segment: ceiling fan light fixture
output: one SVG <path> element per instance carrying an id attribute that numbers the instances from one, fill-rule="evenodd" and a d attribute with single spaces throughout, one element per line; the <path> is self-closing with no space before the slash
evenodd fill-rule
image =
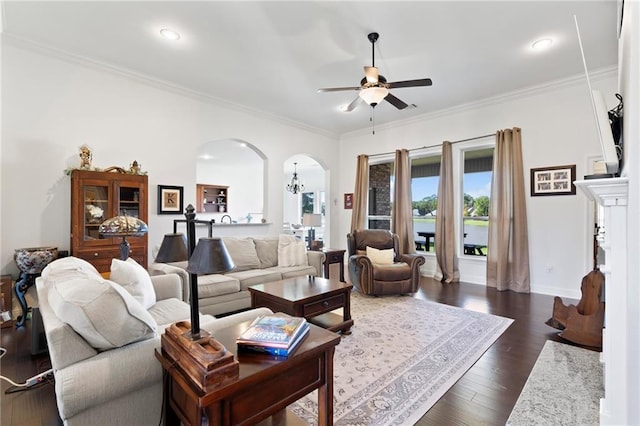
<path id="1" fill-rule="evenodd" d="M 381 102 L 389 93 L 388 89 L 385 87 L 377 86 L 373 86 L 360 90 L 359 95 L 368 105 L 374 106 Z"/>

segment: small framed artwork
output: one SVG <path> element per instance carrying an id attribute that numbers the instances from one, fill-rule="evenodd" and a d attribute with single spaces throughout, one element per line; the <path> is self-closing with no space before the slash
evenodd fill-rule
<path id="1" fill-rule="evenodd" d="M 344 209 L 352 209 L 353 207 L 353 193 L 345 193 L 344 196 Z"/>
<path id="2" fill-rule="evenodd" d="M 566 166 L 560 166 L 540 168 L 532 168 L 530 173 L 531 187 L 531 196 L 569 195 L 576 195 L 576 189 L 574 182 L 576 178 L 576 165 L 568 165 Z"/>
<path id="3" fill-rule="evenodd" d="M 172 186 L 158 185 L 158 214 L 181 214 L 183 209 L 183 186 Z"/>

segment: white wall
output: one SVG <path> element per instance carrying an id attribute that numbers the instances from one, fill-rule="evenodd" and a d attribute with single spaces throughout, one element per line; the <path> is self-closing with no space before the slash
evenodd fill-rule
<path id="1" fill-rule="evenodd" d="M 296 154 L 306 154 L 322 163 L 327 181 L 327 211 L 332 231 L 324 236 L 326 246 L 345 248 L 351 212 L 342 208 L 342 193 L 353 192 L 356 156 L 361 153 L 376 154 L 401 148 L 414 148 L 491 133 L 497 130 L 517 126 L 522 128 L 525 171 L 533 167 L 576 164 L 578 178 L 589 172 L 587 158 L 600 155 L 586 87 L 581 76 L 548 89 L 538 89 L 435 114 L 418 119 L 377 128 L 375 137 L 368 129 L 341 137 L 337 157 L 338 142 L 333 138 L 258 114 L 220 105 L 121 74 L 52 56 L 3 40 L 2 63 L 2 234 L 0 267 L 3 273 L 18 273 L 12 258 L 14 248 L 55 244 L 61 249 L 69 249 L 69 178 L 62 172 L 68 165 L 78 165 L 78 147 L 87 142 L 93 149 L 95 167 L 106 167 L 115 165 L 127 167 L 135 159 L 149 175 L 149 236 L 150 250 L 160 243 L 163 234 L 172 230 L 172 220 L 179 216 L 155 215 L 157 184 L 184 186 L 185 203 L 195 202 L 195 160 L 198 147 L 208 141 L 226 139 L 244 140 L 261 150 L 266 156 L 266 216 L 273 226 L 251 228 L 246 232 L 279 233 L 283 216 L 284 195 L 282 172 L 286 160 Z M 578 298 L 580 278 L 591 268 L 590 255 L 591 246 L 589 206 L 582 195 L 528 198 L 532 291 Z M 610 107 L 615 105 L 616 77 L 610 73 L 592 73 L 593 85 L 605 93 Z M 461 263 L 462 280 L 483 283 L 483 264 L 474 259 Z M 529 177 L 527 172 L 525 178 L 528 191 Z"/>
<path id="2" fill-rule="evenodd" d="M 156 215 L 156 193 L 158 184 L 184 186 L 185 203 L 195 203 L 195 160 L 198 147 L 209 140 L 238 139 L 252 144 L 265 154 L 267 205 L 263 206 L 272 226 L 250 228 L 251 232 L 279 233 L 281 229 L 284 190 L 282 176 L 284 160 L 301 151 L 321 161 L 327 169 L 337 169 L 337 141 L 333 138 L 259 114 L 243 111 L 191 96 L 122 73 L 107 71 L 81 61 L 69 60 L 21 46 L 2 38 L 2 81 L 1 230 L 0 271 L 17 276 L 18 270 L 13 260 L 13 249 L 53 244 L 62 249 L 69 249 L 70 182 L 64 171 L 69 165 L 78 165 L 78 147 L 86 142 L 93 150 L 93 163 L 95 167 L 128 166 L 135 159 L 149 175 L 149 248 L 159 245 L 164 234 L 172 231 L 172 221 L 180 216 Z"/>
<path id="3" fill-rule="evenodd" d="M 374 136 L 369 128 L 341 137 L 340 180 L 339 193 L 353 192 L 357 154 L 376 154 L 390 152 L 398 148 L 414 149 L 441 143 L 445 140 L 454 141 L 493 133 L 500 129 L 520 127 L 522 132 L 526 192 L 529 193 L 529 169 L 536 167 L 576 164 L 578 179 L 592 171 L 586 159 L 601 155 L 588 92 L 583 75 L 544 88 L 540 87 L 481 103 L 466 106 L 385 127 L 378 127 Z M 592 225 L 588 204 L 583 194 L 573 196 L 527 197 L 532 292 L 549 294 L 580 299 L 580 279 L 591 269 Z M 592 84 L 605 93 L 610 108 L 618 104 L 614 96 L 617 90 L 616 71 L 608 70 L 600 73 L 591 72 Z M 485 284 L 484 259 L 460 259 L 461 281 Z M 340 236 L 349 232 L 351 215 L 349 210 L 341 210 Z M 435 259 L 428 253 L 426 270 L 433 270 Z M 346 243 L 340 239 L 343 248 Z"/>

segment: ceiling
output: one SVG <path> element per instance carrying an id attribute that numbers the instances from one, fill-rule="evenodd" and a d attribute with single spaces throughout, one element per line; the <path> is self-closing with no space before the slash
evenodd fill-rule
<path id="1" fill-rule="evenodd" d="M 389 82 L 430 77 L 433 87 L 391 89 L 392 94 L 417 107 L 398 110 L 385 101 L 375 108 L 375 125 L 405 119 L 582 74 L 583 70 L 573 18 L 577 15 L 589 70 L 617 65 L 616 0 L 591 1 L 409 1 L 356 1 L 282 1 L 179 1 L 74 1 L 68 2 L 3 1 L 2 6 L 4 32 L 9 38 L 24 40 L 71 55 L 174 85 L 231 105 L 262 112 L 336 135 L 370 127 L 370 109 L 365 103 L 349 113 L 339 110 L 357 97 L 357 92 L 316 93 L 318 88 L 338 86 L 357 86 L 364 75 L 363 66 L 371 64 L 371 45 L 366 35 L 373 30 L 381 34 L 376 49 L 376 65 Z M 550 36 L 555 40 L 550 49 L 540 52 L 530 48 L 534 40 Z M 181 34 L 181 40 L 171 41 L 159 37 L 160 28 L 172 28 Z"/>

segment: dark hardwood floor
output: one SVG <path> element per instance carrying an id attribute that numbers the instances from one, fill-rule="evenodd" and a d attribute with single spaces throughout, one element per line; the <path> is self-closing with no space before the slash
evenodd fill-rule
<path id="1" fill-rule="evenodd" d="M 420 290 L 414 297 L 515 319 L 513 323 L 476 363 L 434 406 L 418 423 L 418 425 L 504 425 L 546 340 L 562 341 L 553 329 L 544 324 L 551 314 L 553 302 L 553 296 L 496 291 L 483 286 L 463 283 L 445 286 L 430 278 L 422 277 Z M 53 384 L 48 384 L 22 392 L 5 394 L 10 385 L 2 380 L 1 390 L 2 394 L 0 425 L 5 426 L 47 426 L 61 424 L 57 414 Z M 1 345 L 8 351 L 0 362 L 1 374 L 17 382 L 23 382 L 28 378 L 51 367 L 46 356 L 31 356 L 30 320 L 23 329 L 2 328 Z"/>

